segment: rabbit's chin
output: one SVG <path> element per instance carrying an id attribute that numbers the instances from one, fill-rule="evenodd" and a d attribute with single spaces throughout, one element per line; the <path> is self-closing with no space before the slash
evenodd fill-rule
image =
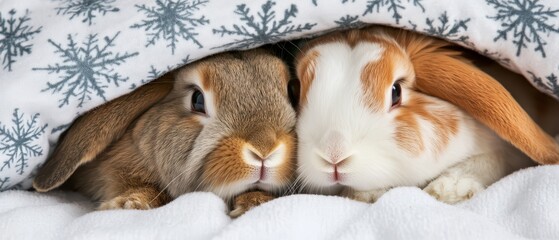
<path id="1" fill-rule="evenodd" d="M 260 190 L 268 192 L 281 192 L 286 186 L 286 184 L 279 184 L 275 182 L 269 180 L 247 179 L 239 182 L 206 189 L 224 199 L 230 199 L 241 193 L 254 190 Z"/>

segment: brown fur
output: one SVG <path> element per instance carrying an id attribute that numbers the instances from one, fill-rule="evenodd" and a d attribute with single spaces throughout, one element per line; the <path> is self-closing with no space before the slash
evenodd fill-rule
<path id="1" fill-rule="evenodd" d="M 246 143 L 242 139 L 233 137 L 234 138 L 227 138 L 222 140 L 217 149 L 210 154 L 207 158 L 207 163 L 204 167 L 202 175 L 202 184 L 212 186 L 226 186 L 231 183 L 248 177 L 253 167 L 245 164 L 242 159 L 241 152 L 237 150 L 241 148 Z M 228 174 L 221 174 L 226 173 Z"/>
<path id="2" fill-rule="evenodd" d="M 92 110 L 87 114 L 75 120 L 71 127 L 62 137 L 58 146 L 39 172 L 34 181 L 33 185 L 36 190 L 42 192 L 51 190 L 59 186 L 68 179 L 78 166 L 86 163 L 92 160 L 104 150 L 111 143 L 122 136 L 130 123 L 144 112 L 147 108 L 167 95 L 173 86 L 172 73 L 165 75 L 157 80 L 147 84 L 128 94 L 111 101 Z M 135 102 L 135 107 L 130 108 L 128 104 L 131 100 Z M 89 137 L 82 137 L 85 135 Z"/>
<path id="3" fill-rule="evenodd" d="M 79 167 L 66 185 L 78 190 L 95 199 L 102 201 L 101 208 L 138 208 L 143 209 L 157 207 L 182 194 L 193 191 L 215 191 L 219 189 L 227 189 L 230 184 L 247 178 L 252 168 L 241 159 L 242 147 L 249 144 L 264 156 L 281 143 L 286 146 L 288 156 L 283 164 L 276 169 L 273 181 L 275 191 L 287 187 L 294 173 L 283 169 L 292 169 L 294 149 L 294 136 L 295 114 L 288 100 L 287 88 L 288 78 L 286 65 L 280 60 L 261 50 L 216 55 L 189 65 L 177 71 L 174 87 L 166 98 L 150 106 L 136 105 L 136 101 L 143 97 L 137 94 L 134 99 L 123 100 L 122 105 L 128 108 L 144 108 L 143 113 L 132 122 L 122 137 L 115 142 L 89 142 L 94 145 L 107 145 L 108 147 L 95 156 L 93 160 Z M 209 97 L 213 102 L 213 110 L 205 116 L 193 112 L 183 103 L 189 99 L 189 89 L 195 82 L 199 80 L 202 89 L 206 92 L 206 103 L 209 108 Z M 90 121 L 101 118 L 116 119 L 124 118 L 120 113 L 105 111 L 106 116 L 89 116 Z M 76 139 L 88 139 L 87 134 L 75 134 Z M 246 183 L 245 189 L 250 190 L 257 187 Z M 79 133 L 82 129 L 72 127 L 71 131 Z M 229 201 L 232 196 L 226 195 L 224 199 Z M 103 127 L 110 129 L 111 122 Z M 56 159 L 48 159 L 56 165 Z"/>
<path id="4" fill-rule="evenodd" d="M 234 199 L 233 210 L 229 215 L 234 218 L 235 218 L 241 215 L 245 212 L 256 206 L 274 199 L 274 197 L 268 193 L 260 191 L 253 191 L 239 196 Z"/>

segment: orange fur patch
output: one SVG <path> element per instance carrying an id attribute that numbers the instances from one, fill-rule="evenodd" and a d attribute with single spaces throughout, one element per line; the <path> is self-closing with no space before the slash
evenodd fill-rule
<path id="1" fill-rule="evenodd" d="M 205 65 L 199 64 L 203 66 L 201 66 L 195 69 L 198 71 L 202 85 L 203 90 L 206 91 L 213 89 L 212 79 L 217 78 L 216 74 L 211 67 L 206 64 Z"/>
<path id="2" fill-rule="evenodd" d="M 400 113 L 396 118 L 397 126 L 395 134 L 396 141 L 400 147 L 408 152 L 413 155 L 418 155 L 422 153 L 425 147 L 423 141 L 416 115 L 411 111 L 406 111 L 406 108 L 403 108 Z"/>
<path id="3" fill-rule="evenodd" d="M 457 134 L 459 121 L 458 116 L 453 114 L 453 109 L 441 109 L 439 104 L 436 102 L 416 94 L 411 94 L 409 99 L 406 104 L 400 106 L 398 116 L 395 118 L 398 125 L 396 133 L 396 139 L 401 148 L 407 150 L 410 154 L 419 155 L 425 148 L 424 141 L 432 141 L 427 139 L 423 139 L 421 133 L 417 119 L 422 119 L 429 122 L 434 130 L 435 136 L 433 140 L 435 143 L 434 153 L 437 154 L 441 152 L 445 149 L 453 135 Z M 428 108 L 434 106 L 437 108 Z"/>
<path id="4" fill-rule="evenodd" d="M 249 144 L 262 157 L 267 157 L 270 153 L 276 149 L 279 144 L 284 144 L 286 148 L 286 158 L 283 163 L 275 169 L 277 173 L 277 179 L 285 183 L 292 179 L 294 168 L 294 140 L 289 134 L 283 133 L 277 134 L 273 132 L 261 133 L 267 131 L 259 131 L 260 134 L 254 135 L 248 138 L 232 137 L 223 139 L 218 146 L 206 159 L 206 163 L 202 174 L 203 184 L 213 187 L 217 187 L 224 186 L 249 177 L 254 172 L 255 168 L 247 164 L 243 161 L 242 151 L 245 145 Z"/>
<path id="5" fill-rule="evenodd" d="M 294 178 L 295 174 L 296 158 L 295 160 L 296 152 L 295 154 L 296 148 L 296 140 L 291 135 L 287 134 L 279 134 L 278 137 L 278 144 L 282 142 L 285 146 L 286 152 L 284 163 L 278 166 L 276 172 L 276 178 L 280 183 L 285 184 L 291 182 Z"/>
<path id="6" fill-rule="evenodd" d="M 466 61 L 457 57 L 461 52 L 444 49 L 449 43 L 407 31 L 384 28 L 387 33 L 395 38 L 400 45 L 407 51 L 414 66 L 416 74 L 416 87 L 426 94 L 446 100 L 463 109 L 476 119 L 492 129 L 500 136 L 514 145 L 538 163 L 547 164 L 559 164 L 559 145 L 533 121 L 504 87 L 491 77 Z"/>
<path id="7" fill-rule="evenodd" d="M 239 138 L 233 137 L 223 139 L 215 150 L 209 154 L 206 160 L 201 178 L 202 184 L 214 188 L 224 186 L 230 184 L 248 177 L 253 170 L 251 166 L 247 165 L 243 160 L 241 150 L 245 143 L 245 141 Z"/>
<path id="8" fill-rule="evenodd" d="M 320 54 L 316 51 L 312 51 L 305 55 L 298 61 L 297 68 L 297 75 L 300 82 L 300 104 L 303 105 L 306 103 L 306 97 L 310 86 L 315 77 L 316 63 L 316 59 Z"/>
<path id="9" fill-rule="evenodd" d="M 393 83 L 394 64 L 398 54 L 393 48 L 386 44 L 382 44 L 384 50 L 380 61 L 374 61 L 365 65 L 361 73 L 361 82 L 364 87 L 365 102 L 368 107 L 376 111 L 383 112 L 387 110 L 383 110 L 386 95 Z"/>
<path id="10" fill-rule="evenodd" d="M 417 84 L 419 89 L 430 94 L 450 101 L 464 109 L 477 119 L 490 127 L 502 137 L 508 140 L 536 161 L 540 163 L 557 163 L 559 159 L 559 147 L 527 114 L 516 102 L 508 92 L 497 82 L 478 70 L 447 56 L 434 54 L 428 60 L 424 59 L 415 63 L 418 77 Z M 446 66 L 440 69 L 439 65 Z"/>

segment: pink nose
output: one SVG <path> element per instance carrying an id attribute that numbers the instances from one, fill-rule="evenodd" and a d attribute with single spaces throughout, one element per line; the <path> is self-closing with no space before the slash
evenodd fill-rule
<path id="1" fill-rule="evenodd" d="M 323 136 L 318 153 L 318 154 L 322 159 L 331 164 L 337 164 L 349 158 L 351 154 L 348 153 L 349 143 L 346 138 L 341 132 L 337 131 L 330 131 Z"/>

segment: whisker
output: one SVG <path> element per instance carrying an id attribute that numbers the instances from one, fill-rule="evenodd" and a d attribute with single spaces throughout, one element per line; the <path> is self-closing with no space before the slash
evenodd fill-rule
<path id="1" fill-rule="evenodd" d="M 183 174 L 189 170 L 190 169 L 186 169 L 180 173 L 176 176 L 159 192 L 149 203 L 150 204 L 160 196 L 167 188 Z"/>
<path id="2" fill-rule="evenodd" d="M 287 48 L 282 45 L 278 44 L 277 46 L 283 50 L 292 57 L 295 58 L 295 55 L 288 50 Z M 291 43 L 290 40 L 289 42 Z"/>
<path id="3" fill-rule="evenodd" d="M 193 191 L 198 191 L 201 186 L 202 188 L 202 185 L 206 185 L 207 178 L 208 180 L 210 176 L 209 174 L 205 176 L 204 176 L 198 184 L 194 189 Z"/>
<path id="4" fill-rule="evenodd" d="M 299 46 L 291 41 L 287 41 L 287 43 L 291 44 L 293 46 L 301 53 L 303 53 L 303 52 L 299 47 Z"/>
<path id="5" fill-rule="evenodd" d="M 292 184 L 291 183 L 289 189 L 288 193 L 289 195 L 294 194 L 297 192 L 298 185 L 302 180 L 303 176 L 302 175 L 298 175 L 295 180 L 294 180 Z"/>

